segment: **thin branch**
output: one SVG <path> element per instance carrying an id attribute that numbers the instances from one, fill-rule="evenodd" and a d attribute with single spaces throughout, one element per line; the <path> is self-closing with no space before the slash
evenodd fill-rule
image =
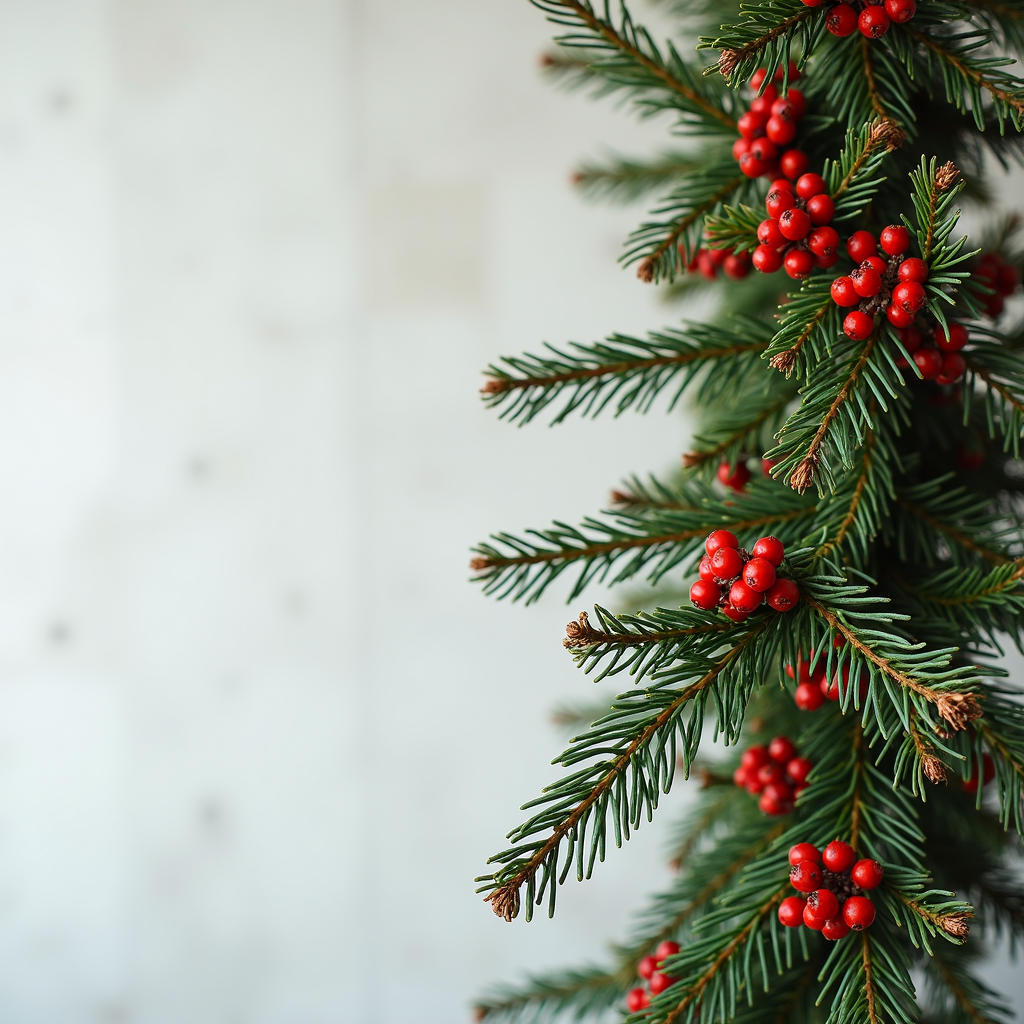
<path id="1" fill-rule="evenodd" d="M 815 553 L 815 558 L 819 558 L 839 547 L 843 542 L 850 528 L 854 522 L 865 492 L 866 486 L 871 473 L 871 450 L 875 442 L 876 435 L 874 431 L 869 431 L 865 441 L 865 447 L 862 463 L 862 469 L 847 511 L 834 538 L 821 545 Z"/>
<path id="2" fill-rule="evenodd" d="M 717 622 L 702 626 L 659 632 L 636 634 L 613 634 L 600 631 L 590 626 L 588 612 L 582 611 L 578 620 L 567 625 L 563 646 L 571 650 L 578 650 L 598 644 L 619 644 L 630 647 L 640 646 L 680 637 L 705 634 L 725 631 L 733 627 L 729 622 Z"/>
<path id="3" fill-rule="evenodd" d="M 968 1016 L 977 1024 L 994 1024 L 993 1020 L 983 1015 L 972 1002 L 941 956 L 935 956 L 932 960 L 938 968 L 946 985 L 958 1003 Z"/>
<path id="4" fill-rule="evenodd" d="M 754 419 L 746 423 L 739 429 L 709 450 L 705 451 L 689 451 L 683 457 L 684 468 L 694 468 L 719 457 L 731 447 L 756 430 L 776 413 L 787 405 L 792 397 L 789 393 L 784 395 L 760 412 Z"/>
<path id="5" fill-rule="evenodd" d="M 822 320 L 832 307 L 833 303 L 829 294 L 823 304 L 815 313 L 793 345 L 784 351 L 777 353 L 769 362 L 770 366 L 785 373 L 788 378 L 791 374 L 795 365 L 797 357 L 803 345 L 813 332 L 818 323 Z"/>
<path id="6" fill-rule="evenodd" d="M 867 1000 L 868 1017 L 871 1024 L 881 1024 L 875 1005 L 875 996 L 870 953 L 870 945 L 867 931 L 862 931 L 862 956 L 865 979 L 865 993 Z"/>
<path id="7" fill-rule="evenodd" d="M 902 577 L 898 578 L 899 586 L 929 603 L 947 607 L 954 607 L 959 605 L 970 604 L 986 597 L 1001 593 L 1010 588 L 1024 577 L 1024 557 L 1012 562 L 1008 561 L 1003 564 L 1008 565 L 1012 564 L 1017 566 L 1014 572 L 1002 582 L 994 584 L 984 590 L 972 592 L 962 596 L 942 596 L 934 595 L 908 584 Z"/>
<path id="8" fill-rule="evenodd" d="M 977 554 L 996 565 L 1008 564 L 1011 560 L 1009 557 L 985 547 L 972 540 L 969 536 L 950 524 L 946 523 L 929 513 L 925 509 L 897 494 L 897 502 L 908 512 L 937 531 L 947 536 L 961 546 Z"/>
<path id="9" fill-rule="evenodd" d="M 969 355 L 964 358 L 968 369 L 983 379 L 988 387 L 996 392 L 1019 412 L 1024 412 L 1024 405 L 1009 391 L 1004 387 L 993 380 L 991 371 L 972 362 Z"/>
<path id="10" fill-rule="evenodd" d="M 866 36 L 862 36 L 860 41 L 863 65 L 872 108 L 879 117 L 888 118 L 887 112 L 882 104 L 875 76 L 871 53 L 872 43 Z M 860 159 L 861 161 L 866 157 L 867 149 Z"/>
<path id="11" fill-rule="evenodd" d="M 811 17 L 816 12 L 812 7 L 786 19 L 770 31 L 735 50 L 729 49 L 723 51 L 719 62 L 715 67 L 727 80 L 738 63 L 767 46 L 780 35 L 784 34 L 795 25 Z"/>
<path id="12" fill-rule="evenodd" d="M 891 886 L 885 886 L 900 902 L 924 921 L 946 934 L 956 938 L 966 938 L 969 928 L 967 922 L 972 915 L 967 914 L 962 911 L 953 911 L 945 913 L 938 913 L 931 911 Z"/>

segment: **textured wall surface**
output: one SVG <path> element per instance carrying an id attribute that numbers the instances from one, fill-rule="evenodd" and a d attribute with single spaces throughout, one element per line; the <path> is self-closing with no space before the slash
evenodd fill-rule
<path id="1" fill-rule="evenodd" d="M 588 514 L 627 471 L 666 470 L 679 457 L 685 424 L 664 414 L 516 431 L 480 408 L 479 369 L 494 355 L 553 341 L 656 326 L 677 315 L 613 261 L 635 213 L 585 207 L 568 189 L 567 172 L 577 155 L 650 144 L 661 130 L 543 86 L 534 66 L 548 29 L 524 0 L 0 0 L 0 1018 L 12 1024 L 317 1024 L 463 1021 L 471 995 L 489 980 L 597 954 L 661 874 L 658 829 L 646 829 L 587 886 L 566 889 L 557 921 L 503 926 L 472 893 L 472 878 L 542 784 L 561 739 L 545 722 L 552 702 L 590 690 L 558 645 L 568 610 L 555 594 L 530 610 L 488 602 L 466 583 L 467 545 L 488 533 Z"/>

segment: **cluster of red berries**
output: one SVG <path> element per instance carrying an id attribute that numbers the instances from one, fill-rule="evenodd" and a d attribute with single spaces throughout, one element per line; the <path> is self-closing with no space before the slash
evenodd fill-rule
<path id="1" fill-rule="evenodd" d="M 740 459 L 734 467 L 727 460 L 719 464 L 716 475 L 720 483 L 737 492 L 744 490 L 751 477 L 751 472 L 744 459 Z M 772 460 L 761 458 L 761 465 L 762 471 L 766 477 L 770 477 L 771 471 L 776 463 Z"/>
<path id="2" fill-rule="evenodd" d="M 944 385 L 953 384 L 961 379 L 966 369 L 966 363 L 959 351 L 967 344 L 969 337 L 967 329 L 962 323 L 949 323 L 947 330 L 936 322 L 932 331 L 922 330 L 915 326 L 898 329 L 897 333 L 901 342 L 923 378 Z M 896 358 L 896 365 L 903 368 L 910 367 L 907 359 L 901 355 Z"/>
<path id="3" fill-rule="evenodd" d="M 761 811 L 769 815 L 780 815 L 788 813 L 793 809 L 795 797 L 807 787 L 807 779 L 813 765 L 809 759 L 797 756 L 796 746 L 789 737 L 775 737 L 767 746 L 753 745 L 742 754 L 740 764 L 732 776 L 736 785 L 759 797 L 758 805 Z"/>
<path id="4" fill-rule="evenodd" d="M 774 78 L 751 103 L 749 109 L 736 121 L 740 137 L 733 145 L 732 152 L 743 174 L 751 178 L 765 177 L 777 178 L 781 175 L 794 181 L 807 170 L 808 158 L 802 150 L 788 147 L 796 136 L 797 124 L 805 112 L 806 106 L 802 91 L 789 87 L 785 95 L 780 95 L 776 81 L 782 80 L 782 68 L 776 71 Z M 749 81 L 755 91 L 761 87 L 766 76 L 766 69 L 759 69 Z M 788 78 L 791 83 L 801 77 L 794 62 L 790 62 Z"/>
<path id="5" fill-rule="evenodd" d="M 780 904 L 777 916 L 785 927 L 796 928 L 802 924 L 823 934 L 827 940 L 836 941 L 846 936 L 851 930 L 860 931 L 870 926 L 875 918 L 875 908 L 871 900 L 861 893 L 879 887 L 884 873 L 880 863 L 870 859 L 859 859 L 851 846 L 840 839 L 829 843 L 822 852 L 810 843 L 800 843 L 789 849 L 790 883 L 807 897 L 787 897 Z"/>
<path id="6" fill-rule="evenodd" d="M 673 941 L 667 940 L 660 943 L 654 954 L 643 957 L 639 962 L 637 970 L 639 976 L 647 982 L 650 992 L 641 986 L 627 992 L 626 1003 L 629 1013 L 636 1013 L 648 1007 L 650 1002 L 650 995 L 658 995 L 677 980 L 657 969 L 667 957 L 677 954 L 680 950 L 679 944 Z"/>
<path id="7" fill-rule="evenodd" d="M 827 700 L 839 701 L 849 686 L 850 674 L 850 666 L 846 665 L 837 675 L 829 680 L 827 672 L 827 661 L 824 656 L 820 657 L 812 673 L 809 659 L 799 656 L 795 670 L 792 665 L 786 665 L 785 670 L 788 676 L 796 679 L 797 683 L 794 698 L 797 707 L 802 710 L 813 711 L 819 709 Z M 858 672 L 858 687 L 861 700 L 866 697 L 868 690 L 867 678 L 861 678 Z M 845 647 L 846 641 L 842 636 L 836 636 L 833 640 L 833 646 L 838 649 Z"/>
<path id="8" fill-rule="evenodd" d="M 825 27 L 832 34 L 839 37 L 846 37 L 858 30 L 867 38 L 878 38 L 888 31 L 892 22 L 902 24 L 912 19 L 916 12 L 916 0 L 857 0 L 850 2 L 841 2 L 832 7 L 826 17 Z M 802 0 L 807 7 L 819 7 L 825 0 Z"/>
<path id="9" fill-rule="evenodd" d="M 1008 262 L 999 253 L 991 252 L 983 255 L 978 268 L 973 276 L 980 283 L 993 290 L 994 294 L 987 296 L 985 311 L 988 316 L 995 318 L 1003 312 L 1005 299 L 1016 290 L 1020 283 L 1020 274 L 1017 268 Z"/>
<path id="10" fill-rule="evenodd" d="M 783 268 L 791 278 L 799 280 L 807 277 L 815 267 L 826 268 L 833 266 L 839 258 L 840 235 L 829 223 L 834 215 L 835 207 L 824 179 L 816 173 L 803 173 L 794 184 L 785 178 L 773 181 L 765 202 L 768 218 L 760 223 L 757 230 L 758 245 L 753 252 L 752 261 L 755 268 L 768 274 Z"/>
<path id="11" fill-rule="evenodd" d="M 878 238 L 866 230 L 856 231 L 847 241 L 847 253 L 858 265 L 855 270 L 834 280 L 831 287 L 831 296 L 839 307 L 859 307 L 846 315 L 842 330 L 854 341 L 866 341 L 874 328 L 874 318 L 883 310 L 892 325 L 898 329 L 912 326 L 918 312 L 925 304 L 927 297 L 924 285 L 928 278 L 929 268 L 923 260 L 903 255 L 911 245 L 910 231 L 904 225 L 890 225 L 882 230 Z M 888 259 L 878 255 L 879 245 Z"/>
<path id="12" fill-rule="evenodd" d="M 749 253 L 735 253 L 733 248 L 721 249 L 699 248 L 686 268 L 690 272 L 698 271 L 701 275 L 710 280 L 716 280 L 719 269 L 728 277 L 737 280 L 745 278 L 750 273 L 751 259 Z"/>
<path id="13" fill-rule="evenodd" d="M 690 599 L 695 607 L 709 612 L 719 606 L 727 617 L 738 622 L 743 621 L 764 602 L 777 611 L 786 612 L 799 602 L 799 589 L 793 580 L 778 576 L 777 571 L 785 556 L 784 544 L 775 537 L 763 537 L 756 542 L 751 552 L 739 548 L 738 538 L 728 530 L 720 529 L 711 533 L 705 541 L 705 554 L 700 563 L 698 580 L 690 587 Z"/>

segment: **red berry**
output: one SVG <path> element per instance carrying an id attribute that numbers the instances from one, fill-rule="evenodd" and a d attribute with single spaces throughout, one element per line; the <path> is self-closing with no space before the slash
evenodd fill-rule
<path id="1" fill-rule="evenodd" d="M 717 607 L 721 597 L 721 592 L 717 585 L 712 582 L 704 580 L 699 580 L 690 587 L 690 599 L 692 604 L 699 609 L 709 611 Z"/>
<path id="2" fill-rule="evenodd" d="M 725 547 L 721 547 L 716 550 L 710 558 L 711 567 L 716 577 L 721 580 L 732 580 L 739 576 L 744 569 L 744 565 L 742 557 L 737 549 Z"/>
<path id="3" fill-rule="evenodd" d="M 949 385 L 957 382 L 962 378 L 966 370 L 966 363 L 963 357 L 957 352 L 943 354 L 942 361 L 942 366 L 939 372 L 934 378 L 935 382 L 941 385 Z"/>
<path id="4" fill-rule="evenodd" d="M 717 266 L 710 252 L 702 249 L 698 252 L 697 265 L 699 272 L 707 279 L 714 280 L 717 275 Z"/>
<path id="5" fill-rule="evenodd" d="M 922 260 L 912 257 L 903 260 L 898 269 L 897 274 L 900 281 L 915 281 L 919 283 L 924 283 L 928 277 L 928 265 Z"/>
<path id="6" fill-rule="evenodd" d="M 831 890 L 822 888 L 810 894 L 807 901 L 807 906 L 811 914 L 823 923 L 833 919 L 839 912 L 839 900 Z"/>
<path id="7" fill-rule="evenodd" d="M 887 32 L 892 22 L 882 6 L 870 6 L 863 9 L 859 16 L 857 26 L 862 34 L 868 38 L 879 38 Z"/>
<path id="8" fill-rule="evenodd" d="M 785 177 L 795 181 L 806 171 L 809 164 L 809 159 L 805 153 L 798 149 L 791 149 L 784 152 L 780 159 L 781 170 Z"/>
<path id="9" fill-rule="evenodd" d="M 760 244 L 776 249 L 780 248 L 787 244 L 787 241 L 778 229 L 777 219 L 769 218 L 760 223 L 757 230 L 757 237 Z"/>
<path id="10" fill-rule="evenodd" d="M 910 247 L 911 238 L 909 230 L 904 225 L 890 225 L 882 229 L 879 238 L 879 245 L 884 252 L 891 256 L 901 255 Z"/>
<path id="11" fill-rule="evenodd" d="M 768 191 L 771 191 L 777 189 L 787 190 L 791 192 L 795 192 L 795 188 L 794 183 L 786 178 L 782 177 L 772 181 Z"/>
<path id="12" fill-rule="evenodd" d="M 794 207 L 783 211 L 778 218 L 779 229 L 785 238 L 791 241 L 799 241 L 806 237 L 811 228 L 810 218 L 805 211 Z"/>
<path id="13" fill-rule="evenodd" d="M 956 352 L 962 349 L 967 343 L 969 339 L 968 329 L 961 323 L 955 322 L 948 325 L 948 333 L 937 325 L 934 332 L 934 341 L 937 348 L 944 352 Z"/>
<path id="14" fill-rule="evenodd" d="M 811 219 L 812 224 L 816 226 L 826 225 L 831 221 L 835 211 L 835 204 L 831 197 L 825 194 L 813 195 L 806 202 L 806 210 Z"/>
<path id="15" fill-rule="evenodd" d="M 749 613 L 741 611 L 727 605 L 723 605 L 720 610 L 727 617 L 736 622 L 743 622 L 749 615 Z"/>
<path id="16" fill-rule="evenodd" d="M 800 89 L 790 87 L 782 99 L 789 103 L 789 107 L 790 115 L 793 120 L 798 120 L 802 118 L 806 111 L 806 101 L 803 93 Z M 800 77 L 799 72 L 796 73 L 796 78 L 794 78 L 791 70 L 790 76 L 790 80 L 793 81 Z M 779 113 L 775 110 L 773 105 L 773 113 Z M 791 69 L 795 71 L 795 66 Z"/>
<path id="17" fill-rule="evenodd" d="M 766 747 L 761 745 L 755 745 L 748 748 L 741 756 L 741 766 L 750 769 L 758 769 L 763 765 L 767 764 L 770 759 Z"/>
<path id="18" fill-rule="evenodd" d="M 915 320 L 915 314 L 891 303 L 886 310 L 886 314 L 887 318 L 892 325 L 898 329 L 911 327 Z"/>
<path id="19" fill-rule="evenodd" d="M 850 929 L 840 915 L 826 923 L 822 929 L 822 934 L 828 941 L 837 941 L 849 934 Z"/>
<path id="20" fill-rule="evenodd" d="M 644 988 L 634 988 L 627 993 L 626 1000 L 626 1005 L 628 1010 L 632 1015 L 649 1006 L 649 997 Z"/>
<path id="21" fill-rule="evenodd" d="M 699 575 L 701 580 L 714 582 L 715 576 L 711 563 L 710 556 L 706 555 L 702 557 L 699 567 Z"/>
<path id="22" fill-rule="evenodd" d="M 749 83 L 756 93 L 767 76 L 767 68 L 759 68 L 751 77 Z"/>
<path id="23" fill-rule="evenodd" d="M 865 230 L 859 230 L 849 237 L 847 241 L 847 253 L 858 264 L 863 262 L 867 257 L 877 255 L 877 245 L 875 237 L 869 232 Z"/>
<path id="24" fill-rule="evenodd" d="M 801 0 L 805 5 L 809 7 L 816 7 L 821 5 L 824 0 Z"/>
<path id="25" fill-rule="evenodd" d="M 862 261 L 862 265 L 869 267 L 877 272 L 879 275 L 884 277 L 888 269 L 888 265 L 886 260 L 879 256 L 869 256 Z"/>
<path id="26" fill-rule="evenodd" d="M 754 545 L 751 553 L 753 558 L 765 559 L 775 567 L 781 565 L 785 555 L 784 543 L 772 536 L 760 538 Z"/>
<path id="27" fill-rule="evenodd" d="M 881 883 L 884 873 L 882 867 L 877 861 L 870 859 L 861 859 L 856 862 L 851 871 L 851 879 L 855 885 L 865 890 L 871 890 L 877 888 Z"/>
<path id="28" fill-rule="evenodd" d="M 882 280 L 879 274 L 869 266 L 861 265 L 852 271 L 849 276 L 858 295 L 864 298 L 871 298 L 878 294 L 882 287 Z"/>
<path id="29" fill-rule="evenodd" d="M 752 111 L 748 111 L 737 120 L 737 128 L 742 138 L 751 141 L 764 136 L 768 118 L 765 114 Z"/>
<path id="30" fill-rule="evenodd" d="M 828 190 L 827 184 L 821 176 L 815 173 L 804 173 L 796 182 L 796 191 L 797 195 L 806 200 L 818 195 L 827 194 Z"/>
<path id="31" fill-rule="evenodd" d="M 853 7 L 845 3 L 841 3 L 830 10 L 826 18 L 825 26 L 830 33 L 839 37 L 845 37 L 850 35 L 857 29 L 857 15 Z"/>
<path id="32" fill-rule="evenodd" d="M 915 0 L 885 0 L 884 8 L 887 14 L 891 20 L 897 23 L 904 23 L 912 19 L 916 12 L 916 4 Z"/>
<path id="33" fill-rule="evenodd" d="M 706 555 L 711 556 L 719 547 L 739 548 L 739 542 L 736 536 L 730 531 L 723 529 L 713 531 L 706 539 L 705 546 Z"/>
<path id="34" fill-rule="evenodd" d="M 913 281 L 905 281 L 896 285 L 892 293 L 893 304 L 911 313 L 915 313 L 925 304 L 927 296 L 924 288 L 920 283 Z"/>
<path id="35" fill-rule="evenodd" d="M 775 737 L 768 745 L 768 754 L 771 759 L 781 765 L 785 765 L 795 756 L 796 748 L 792 741 L 787 737 Z"/>
<path id="36" fill-rule="evenodd" d="M 722 265 L 724 273 L 731 279 L 738 280 L 744 278 L 749 274 L 750 266 L 750 256 L 746 253 L 740 254 L 731 254 L 727 256 Z"/>
<path id="37" fill-rule="evenodd" d="M 849 844 L 841 840 L 835 840 L 827 845 L 822 853 L 822 862 L 825 868 L 834 873 L 843 873 L 853 866 L 857 859 L 856 853 Z"/>
<path id="38" fill-rule="evenodd" d="M 776 248 L 765 244 L 762 244 L 755 248 L 752 257 L 753 266 L 758 270 L 764 273 L 774 273 L 783 266 L 783 258 Z"/>
<path id="39" fill-rule="evenodd" d="M 804 757 L 794 757 L 787 762 L 786 771 L 787 776 L 796 784 L 805 784 L 813 767 L 812 762 L 808 759 Z"/>
<path id="40" fill-rule="evenodd" d="M 643 957 L 639 962 L 637 969 L 637 973 L 641 978 L 648 979 L 656 972 L 657 961 L 654 956 L 649 955 Z"/>
<path id="41" fill-rule="evenodd" d="M 749 614 L 757 609 L 762 601 L 762 594 L 753 590 L 742 580 L 736 580 L 732 585 L 729 592 L 729 604 L 738 611 Z"/>
<path id="42" fill-rule="evenodd" d="M 998 291 L 1005 295 L 1010 295 L 1016 290 L 1020 283 L 1020 273 L 1016 267 L 1005 263 L 998 271 L 997 280 Z"/>
<path id="43" fill-rule="evenodd" d="M 754 158 L 760 161 L 766 166 L 778 156 L 778 150 L 774 142 L 767 138 L 758 138 L 753 141 L 751 146 L 750 153 Z"/>
<path id="44" fill-rule="evenodd" d="M 789 849 L 789 864 L 794 865 L 802 861 L 808 860 L 817 863 L 820 861 L 820 853 L 816 847 L 809 843 L 798 843 Z"/>
<path id="45" fill-rule="evenodd" d="M 825 699 L 838 702 L 841 698 L 841 692 L 839 686 L 839 679 L 838 676 L 831 680 L 827 678 L 822 678 L 820 682 L 820 691 Z"/>
<path id="46" fill-rule="evenodd" d="M 750 140 L 740 137 L 732 144 L 732 155 L 738 162 L 744 154 L 749 152 L 751 144 Z"/>
<path id="47" fill-rule="evenodd" d="M 841 276 L 833 281 L 831 288 L 831 295 L 836 304 L 842 307 L 850 307 L 859 304 L 861 298 L 854 287 L 854 283 L 849 276 Z"/>
<path id="48" fill-rule="evenodd" d="M 858 310 L 854 310 L 845 317 L 843 324 L 844 333 L 853 341 L 865 341 L 871 334 L 874 328 L 874 318 Z"/>
<path id="49" fill-rule="evenodd" d="M 796 583 L 789 579 L 778 579 L 765 594 L 768 605 L 777 611 L 782 612 L 788 611 L 799 602 L 799 590 Z"/>
<path id="50" fill-rule="evenodd" d="M 820 256 L 815 256 L 815 265 L 821 268 L 828 269 L 835 265 L 840 259 L 840 252 L 834 252 L 833 254 L 824 257 Z"/>
<path id="51" fill-rule="evenodd" d="M 789 928 L 799 927 L 802 922 L 806 901 L 799 897 L 791 896 L 785 898 L 779 906 L 778 915 L 779 920 L 782 925 Z"/>
<path id="52" fill-rule="evenodd" d="M 741 491 L 749 481 L 751 474 L 744 462 L 738 462 L 733 469 L 728 462 L 723 462 L 718 466 L 717 477 L 720 482 L 734 490 Z"/>
<path id="53" fill-rule="evenodd" d="M 900 340 L 904 348 L 908 354 L 912 354 L 921 346 L 922 342 L 921 333 L 916 327 L 911 326 L 897 331 Z M 836 639 L 842 639 L 840 636 Z"/>
<path id="54" fill-rule="evenodd" d="M 711 260 L 717 265 L 722 265 L 728 256 L 732 253 L 732 249 L 726 248 L 724 249 L 710 249 L 708 250 Z"/>
<path id="55" fill-rule="evenodd" d="M 807 250 L 795 249 L 786 255 L 783 262 L 787 274 L 791 279 L 801 280 L 807 277 L 812 272 L 814 265 L 814 258 Z"/>
<path id="56" fill-rule="evenodd" d="M 673 956 L 679 953 L 681 947 L 677 942 L 670 940 L 664 940 L 657 947 L 654 955 L 656 960 L 659 964 L 668 957 Z"/>
<path id="57" fill-rule="evenodd" d="M 929 347 L 924 347 L 919 349 L 914 353 L 912 358 L 920 373 L 922 378 L 926 380 L 933 380 L 942 370 L 942 356 L 936 349 Z"/>
<path id="58" fill-rule="evenodd" d="M 995 764 L 990 754 L 984 753 L 982 759 L 982 787 L 992 780 L 995 774 Z M 978 783 L 977 764 L 972 769 L 971 775 L 965 780 L 961 784 L 963 790 L 968 793 L 976 793 L 978 788 Z"/>
<path id="59" fill-rule="evenodd" d="M 796 135 L 797 129 L 795 122 L 789 118 L 773 114 L 769 119 L 766 126 L 766 134 L 768 139 L 778 146 L 785 146 L 792 142 Z"/>
<path id="60" fill-rule="evenodd" d="M 758 802 L 759 809 L 764 813 L 775 816 L 788 813 L 793 809 L 793 791 L 788 785 L 781 783 L 766 786 Z"/>
<path id="61" fill-rule="evenodd" d="M 749 178 L 756 178 L 761 176 L 765 172 L 767 165 L 762 161 L 756 158 L 751 150 L 739 156 L 739 166 L 742 173 Z"/>
<path id="62" fill-rule="evenodd" d="M 760 593 L 768 590 L 775 581 L 776 576 L 775 565 L 763 558 L 752 557 L 746 564 L 742 571 L 744 582 L 753 590 Z"/>
<path id="63" fill-rule="evenodd" d="M 823 226 L 813 229 L 808 237 L 808 246 L 815 255 L 825 257 L 833 255 L 837 250 L 840 243 L 840 237 L 837 231 L 830 226 Z"/>
<path id="64" fill-rule="evenodd" d="M 803 921 L 804 925 L 813 930 L 821 931 L 826 922 L 814 915 L 812 908 L 808 904 L 804 906 Z"/>
<path id="65" fill-rule="evenodd" d="M 842 916 L 844 921 L 852 930 L 859 931 L 871 926 L 875 918 L 875 907 L 869 898 L 861 896 L 851 896 L 844 903 Z"/>
<path id="66" fill-rule="evenodd" d="M 802 682 L 797 687 L 795 693 L 795 703 L 800 710 L 813 711 L 821 707 L 825 700 L 819 686 L 811 682 Z"/>
<path id="67" fill-rule="evenodd" d="M 676 979 L 661 972 L 656 972 L 651 978 L 649 982 L 650 990 L 652 995 L 657 995 L 669 988 L 676 980 Z"/>
<path id="68" fill-rule="evenodd" d="M 769 191 L 765 201 L 766 210 L 771 218 L 777 218 L 785 211 L 796 207 L 796 199 L 794 193 L 788 190 L 774 187 Z"/>

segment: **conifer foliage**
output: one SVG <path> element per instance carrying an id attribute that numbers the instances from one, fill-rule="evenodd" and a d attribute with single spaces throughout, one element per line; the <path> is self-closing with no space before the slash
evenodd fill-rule
<path id="1" fill-rule="evenodd" d="M 492 910 L 507 921 L 554 909 L 561 885 L 588 877 L 685 780 L 699 792 L 673 831 L 674 881 L 647 906 L 606 965 L 562 969 L 480 997 L 478 1019 L 509 1024 L 626 1015 L 632 1024 L 1002 1022 L 1009 1009 L 976 975 L 983 938 L 1024 935 L 1024 896 L 1013 872 L 1024 829 L 1024 712 L 997 660 L 1007 639 L 1024 650 L 1024 464 L 1024 325 L 1012 315 L 1024 258 L 1013 214 L 990 208 L 989 169 L 1021 162 L 1024 86 L 1014 63 L 1024 54 L 1024 0 L 659 0 L 678 23 L 671 39 L 655 39 L 621 0 L 531 0 L 556 27 L 556 47 L 543 63 L 562 82 L 619 98 L 667 126 L 673 148 L 649 160 L 630 158 L 582 167 L 575 180 L 590 195 L 622 200 L 657 197 L 624 248 L 622 263 L 672 297 L 713 289 L 722 299 L 710 323 L 679 322 L 639 338 L 620 334 L 503 359 L 488 369 L 483 398 L 509 422 L 669 410 L 686 400 L 700 420 L 672 478 L 629 481 L 613 492 L 609 508 L 581 522 L 495 535 L 477 547 L 471 568 L 487 594 L 532 602 L 563 574 L 573 601 L 593 582 L 649 584 L 680 599 L 629 615 L 597 607 L 569 623 L 563 645 L 592 679 L 619 678 L 621 694 L 599 708 L 562 714 L 577 727 L 551 784 L 532 800 L 477 884 Z M 957 226 L 966 205 L 982 226 L 972 239 Z"/>

